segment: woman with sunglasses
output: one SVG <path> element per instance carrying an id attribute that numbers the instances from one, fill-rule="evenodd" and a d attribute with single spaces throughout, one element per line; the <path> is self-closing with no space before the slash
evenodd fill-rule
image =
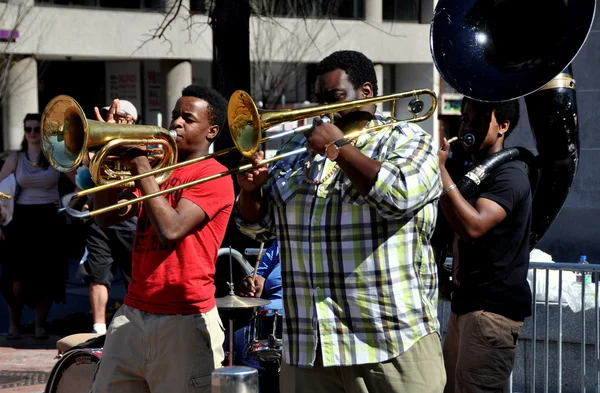
<path id="1" fill-rule="evenodd" d="M 19 325 L 24 304 L 35 309 L 35 339 L 48 339 L 44 326 L 52 302 L 65 302 L 65 282 L 68 277 L 66 258 L 59 245 L 59 238 L 61 222 L 57 208 L 59 197 L 59 179 L 61 174 L 51 166 L 42 152 L 40 130 L 41 114 L 31 113 L 24 117 L 24 135 L 20 151 L 10 154 L 0 172 L 0 181 L 14 173 L 17 185 L 13 218 L 6 228 L 0 228 L 0 239 L 4 237 L 11 252 L 2 256 L 3 263 L 2 276 L 0 280 L 0 290 L 8 303 L 10 316 L 9 339 L 20 339 Z M 74 183 L 74 172 L 67 175 Z"/>

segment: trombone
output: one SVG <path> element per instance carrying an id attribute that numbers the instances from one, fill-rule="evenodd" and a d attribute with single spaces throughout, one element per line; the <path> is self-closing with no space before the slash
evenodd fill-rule
<path id="1" fill-rule="evenodd" d="M 62 210 L 74 218 L 86 219 L 131 205 L 158 196 L 167 194 L 233 174 L 250 170 L 255 166 L 250 163 L 200 179 L 112 205 L 91 211 L 79 211 L 69 207 L 69 203 L 75 199 L 114 187 L 120 187 L 140 179 L 166 172 L 171 172 L 175 169 L 211 158 L 220 157 L 237 149 L 246 158 L 252 157 L 259 149 L 261 144 L 273 140 L 305 132 L 311 129 L 313 125 L 307 125 L 266 137 L 262 137 L 263 131 L 278 124 L 319 116 L 327 116 L 332 121 L 336 112 L 387 102 L 391 102 L 391 114 L 395 113 L 397 101 L 404 98 L 413 97 L 408 104 L 408 110 L 412 117 L 404 120 L 395 119 L 389 123 L 363 129 L 345 134 L 344 139 L 351 139 L 405 122 L 419 122 L 427 119 L 434 113 L 437 106 L 437 96 L 432 89 L 416 89 L 404 92 L 344 102 L 301 108 L 278 110 L 259 110 L 249 94 L 241 90 L 236 91 L 230 98 L 228 106 L 228 122 L 232 139 L 235 146 L 206 155 L 119 180 L 81 191 L 67 194 L 61 200 Z M 308 151 L 305 146 L 261 161 L 260 166 Z M 419 97 L 427 94 L 431 99 L 431 106 L 424 115 L 418 115 L 424 110 L 424 103 Z"/>

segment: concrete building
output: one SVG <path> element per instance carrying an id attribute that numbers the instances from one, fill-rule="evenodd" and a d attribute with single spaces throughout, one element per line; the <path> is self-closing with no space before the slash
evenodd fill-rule
<path id="1" fill-rule="evenodd" d="M 42 111 L 49 100 L 59 94 L 69 94 L 77 100 L 90 118 L 93 114 L 93 107 L 103 105 L 116 97 L 130 100 L 138 107 L 145 123 L 166 125 L 170 108 L 184 86 L 193 82 L 211 85 L 212 37 L 205 1 L 184 0 L 184 6 L 192 12 L 192 19 L 177 18 L 166 31 L 166 39 L 148 40 L 163 19 L 164 11 L 169 9 L 169 0 L 9 0 L 0 3 L 0 30 L 4 30 L 6 37 L 14 28 L 16 39 L 5 39 L 5 52 L 10 53 L 14 64 L 7 76 L 7 92 L 2 110 L 3 150 L 17 149 L 22 137 L 21 124 L 24 113 Z M 307 11 L 306 1 L 286 0 L 254 0 L 270 17 L 253 17 L 251 21 L 251 52 L 253 84 L 252 94 L 267 107 L 286 106 L 311 100 L 313 80 L 310 67 L 333 50 L 354 49 L 362 51 L 376 63 L 381 94 L 434 86 L 434 69 L 429 50 L 429 25 L 433 8 L 432 0 L 405 2 L 398 0 L 343 0 L 332 10 L 323 10 L 317 7 L 320 1 Z M 431 119 L 422 125 L 431 133 L 434 123 Z M 305 19 L 295 16 L 300 14 L 313 16 Z M 409 100 L 397 106 L 404 110 Z"/>

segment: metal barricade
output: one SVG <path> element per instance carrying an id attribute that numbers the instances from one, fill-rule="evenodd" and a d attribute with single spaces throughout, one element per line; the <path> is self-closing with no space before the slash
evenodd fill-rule
<path id="1" fill-rule="evenodd" d="M 532 273 L 531 285 L 533 298 L 532 315 L 524 324 L 531 326 L 531 355 L 525 365 L 525 375 L 529 374 L 529 383 L 525 384 L 523 392 L 552 392 L 563 393 L 578 392 L 583 393 L 592 388 L 596 393 L 600 393 L 600 371 L 599 367 L 600 351 L 599 308 L 599 287 L 600 265 L 567 263 L 539 262 L 529 262 Z M 564 331 L 565 295 L 570 296 L 570 302 L 576 304 L 577 295 L 580 302 L 581 310 L 568 310 L 569 325 L 577 328 L 576 321 L 579 320 L 578 329 L 569 329 L 565 340 Z M 542 341 L 543 349 L 542 369 L 543 373 L 542 386 L 539 385 L 538 372 L 538 341 Z M 550 301 L 551 287 L 551 271 L 556 271 L 558 275 L 555 303 Z M 564 281 L 564 272 L 573 272 L 583 278 L 580 282 Z M 594 344 L 593 358 L 587 350 L 587 341 L 591 334 Z M 567 357 L 571 364 L 564 369 L 565 343 L 569 345 L 570 352 Z M 572 356 L 574 347 L 579 343 L 579 363 Z M 546 284 L 540 290 L 538 286 L 538 277 L 542 273 Z M 550 357 L 552 341 L 556 341 L 556 358 Z M 591 274 L 592 282 L 585 284 L 585 273 Z M 579 374 L 577 386 L 571 382 L 577 373 Z M 579 341 L 571 334 L 577 330 L 580 332 Z M 593 290 L 593 300 L 590 300 L 586 293 Z M 564 380 L 563 370 L 568 373 L 569 381 Z M 556 305 L 556 313 L 551 311 L 551 305 Z M 538 300 L 538 293 L 542 293 L 543 300 Z M 593 369 L 588 369 L 589 363 L 593 363 Z M 542 331 L 544 337 L 540 340 L 539 335 Z M 543 318 L 541 322 L 538 314 L 542 314 Z M 556 314 L 556 321 L 550 315 Z M 588 320 L 591 312 L 593 320 Z M 550 333 L 556 330 L 556 334 Z"/>
<path id="2" fill-rule="evenodd" d="M 528 278 L 532 291 L 532 316 L 526 319 L 521 330 L 515 364 L 509 385 L 511 393 L 578 393 L 593 392 L 600 393 L 600 332 L 599 297 L 600 265 L 588 264 L 544 262 L 531 262 Z M 440 301 L 438 310 L 443 334 L 446 330 L 448 318 L 451 312 L 449 302 Z M 587 284 L 573 281 L 578 273 L 590 272 L 592 282 Z"/>

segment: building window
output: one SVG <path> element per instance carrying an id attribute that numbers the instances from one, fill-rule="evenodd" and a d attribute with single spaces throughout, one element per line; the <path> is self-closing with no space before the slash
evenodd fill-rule
<path id="1" fill-rule="evenodd" d="M 163 0 L 35 0 L 35 5 L 51 5 L 68 6 L 91 7 L 103 8 L 124 9 L 134 9 L 157 10 L 162 10 L 163 6 Z"/>
<path id="2" fill-rule="evenodd" d="M 421 0 L 382 0 L 383 16 L 383 20 L 403 21 L 410 22 L 408 21 L 419 22 Z"/>
<path id="3" fill-rule="evenodd" d="M 194 14 L 206 14 L 207 12 L 207 1 L 205 0 L 190 0 L 190 11 Z M 208 0 L 209 2 L 210 4 L 210 0 Z"/>
<path id="4" fill-rule="evenodd" d="M 36 0 L 35 3 L 42 5 L 50 4 L 54 5 L 71 6 L 78 6 L 93 7 L 97 6 L 97 0 Z"/>
<path id="5" fill-rule="evenodd" d="M 329 0 L 325 1 L 321 0 L 255 0 L 253 4 L 253 10 L 257 15 L 266 16 L 282 17 L 301 18 L 323 18 L 346 19 L 364 19 L 364 0 Z"/>

